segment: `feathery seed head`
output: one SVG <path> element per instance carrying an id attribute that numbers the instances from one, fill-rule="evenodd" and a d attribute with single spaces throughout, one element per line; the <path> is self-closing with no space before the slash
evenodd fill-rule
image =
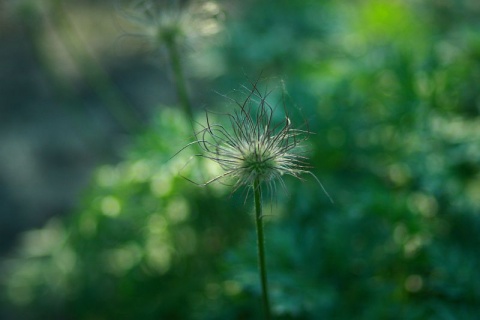
<path id="1" fill-rule="evenodd" d="M 308 138 L 309 130 L 294 129 L 283 102 L 284 119 L 280 121 L 275 121 L 278 106 L 272 106 L 267 100 L 271 92 L 261 92 L 256 83 L 252 83 L 252 87 L 241 102 L 227 97 L 236 104 L 236 109 L 231 113 L 226 115 L 229 120 L 229 128 L 221 124 L 211 123 L 209 113 L 206 113 L 206 124 L 196 134 L 197 139 L 194 143 L 198 143 L 202 152 L 199 156 L 213 161 L 220 165 L 224 173 L 206 182 L 205 186 L 215 181 L 223 181 L 228 178 L 233 184 L 233 191 L 243 186 L 253 187 L 255 181 L 265 184 L 271 191 L 275 191 L 277 181 L 284 187 L 283 176 L 288 175 L 298 178 L 304 173 L 311 174 L 321 184 L 308 169 L 302 143 Z"/>
<path id="2" fill-rule="evenodd" d="M 219 6 L 214 0 L 190 0 L 186 1 L 170 0 L 162 0 L 158 1 L 148 0 L 133 1 L 133 3 L 125 9 L 124 15 L 131 25 L 132 30 L 131 35 L 138 36 L 147 40 L 153 48 L 159 49 L 173 44 L 188 47 L 197 47 L 203 45 L 208 37 L 218 34 L 221 30 L 223 15 Z"/>

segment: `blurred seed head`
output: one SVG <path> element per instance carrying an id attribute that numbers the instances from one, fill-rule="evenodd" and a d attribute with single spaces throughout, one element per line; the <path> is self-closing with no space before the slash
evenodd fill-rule
<path id="1" fill-rule="evenodd" d="M 135 1 L 129 5 L 123 10 L 124 16 L 131 25 L 132 30 L 129 34 L 143 38 L 148 42 L 150 47 L 154 49 L 159 49 L 174 43 L 185 48 L 196 48 L 204 44 L 206 39 L 219 33 L 222 29 L 223 13 L 216 2 L 208 0 L 191 0 L 187 1 L 171 0 L 145 0 L 141 1 Z"/>

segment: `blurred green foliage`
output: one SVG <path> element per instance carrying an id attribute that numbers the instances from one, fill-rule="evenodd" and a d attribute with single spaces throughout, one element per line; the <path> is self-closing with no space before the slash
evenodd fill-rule
<path id="1" fill-rule="evenodd" d="M 222 42 L 191 55 L 187 68 L 192 74 L 210 79 L 211 88 L 226 93 L 245 81 L 244 74 L 285 75 L 290 100 L 300 107 L 315 135 L 311 137 L 311 164 L 335 201 L 332 206 L 314 181 L 299 182 L 287 179 L 287 196 L 282 190 L 266 224 L 267 252 L 273 311 L 277 319 L 476 319 L 480 313 L 480 98 L 480 25 L 473 13 L 480 14 L 480 7 L 476 1 L 372 1 L 262 1 L 228 2 L 236 14 L 227 17 L 224 32 L 228 35 Z M 68 219 L 52 221 L 43 229 L 26 233 L 16 256 L 7 263 L 3 275 L 4 305 L 12 319 L 258 319 L 260 304 L 254 233 L 249 204 L 241 193 L 231 196 L 227 186 L 217 185 L 200 189 L 180 176 L 195 176 L 198 181 L 214 175 L 217 170 L 205 161 L 188 160 L 195 150 L 190 148 L 171 158 L 192 136 L 191 126 L 180 111 L 163 106 L 149 128 L 139 136 L 120 164 L 100 167 L 80 209 Z M 225 100 L 210 98 L 216 109 L 228 112 Z"/>

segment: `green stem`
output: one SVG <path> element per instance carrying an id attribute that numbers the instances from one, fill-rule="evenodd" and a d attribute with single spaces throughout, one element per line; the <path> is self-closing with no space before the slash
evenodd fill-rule
<path id="1" fill-rule="evenodd" d="M 258 177 L 254 182 L 254 187 L 253 185 L 255 207 L 256 215 L 255 219 L 256 223 L 257 238 L 258 256 L 258 261 L 262 291 L 262 301 L 264 313 L 264 318 L 267 320 L 271 320 L 270 309 L 267 281 L 265 258 L 264 238 L 263 227 L 262 205 L 261 203 L 262 199 L 262 195 L 260 183 Z"/>
<path id="2" fill-rule="evenodd" d="M 172 67 L 174 81 L 177 94 L 179 101 L 183 108 L 185 113 L 192 122 L 193 120 L 193 113 L 191 104 L 188 96 L 186 82 L 185 78 L 184 78 L 182 65 L 178 48 L 176 41 L 173 39 L 166 43 L 168 50 Z"/>

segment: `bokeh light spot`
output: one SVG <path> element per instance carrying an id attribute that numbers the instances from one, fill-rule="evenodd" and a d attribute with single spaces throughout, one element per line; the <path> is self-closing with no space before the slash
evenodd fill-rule
<path id="1" fill-rule="evenodd" d="M 405 283 L 405 288 L 408 292 L 415 293 L 420 291 L 423 287 L 423 278 L 419 275 L 413 274 L 415 275 L 410 275 L 406 278 Z"/>
<path id="2" fill-rule="evenodd" d="M 114 217 L 118 216 L 121 210 L 121 205 L 119 201 L 116 197 L 110 196 L 106 196 L 108 197 L 103 198 L 101 202 L 101 210 L 103 214 L 110 217 Z"/>

